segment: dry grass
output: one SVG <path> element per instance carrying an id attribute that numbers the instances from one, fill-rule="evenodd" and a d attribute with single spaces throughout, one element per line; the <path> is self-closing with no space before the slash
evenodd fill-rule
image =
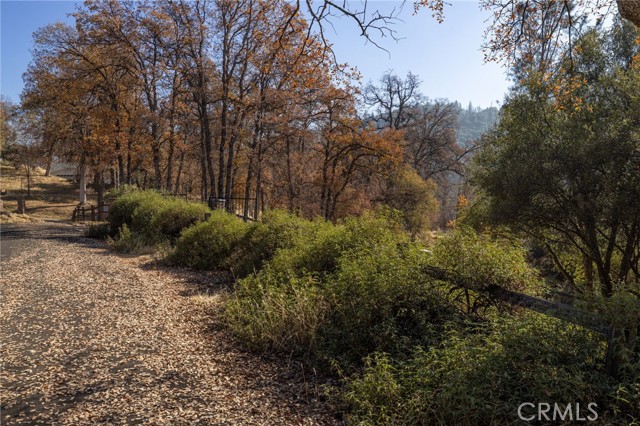
<path id="1" fill-rule="evenodd" d="M 0 211 L 0 224 L 11 223 L 21 223 L 36 222 L 40 220 L 30 216 L 26 214 L 22 214 L 14 213 L 7 211 Z"/>
<path id="2" fill-rule="evenodd" d="M 4 223 L 9 222 L 23 222 L 27 217 L 31 220 L 48 218 L 63 219 L 70 219 L 74 208 L 78 203 L 79 194 L 77 184 L 55 176 L 44 176 L 41 169 L 36 171 L 31 177 L 31 196 L 27 197 L 27 180 L 25 171 L 17 169 L 10 165 L 2 164 L 0 168 L 0 189 L 3 193 L 2 198 L 2 210 L 6 213 L 15 213 L 17 209 L 17 201 L 20 196 L 26 197 L 26 216 L 9 215 L 4 214 L 0 220 Z M 88 201 L 91 202 L 91 194 L 88 194 Z"/>

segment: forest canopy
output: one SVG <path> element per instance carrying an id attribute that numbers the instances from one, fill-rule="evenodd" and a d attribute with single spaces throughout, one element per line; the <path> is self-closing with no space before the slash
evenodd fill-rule
<path id="1" fill-rule="evenodd" d="M 93 181 L 101 201 L 107 181 L 191 195 L 230 208 L 241 205 L 242 215 L 256 217 L 265 209 L 282 207 L 311 217 L 317 215 L 333 220 L 384 204 L 407 206 L 405 201 L 391 199 L 399 187 L 430 188 L 419 210 L 429 214 L 418 222 L 424 230 L 433 225 L 443 227 L 455 217 L 455 197 L 463 190 L 464 164 L 476 148 L 475 141 L 495 120 L 497 109 L 482 111 L 440 99 L 430 99 L 421 93 L 419 76 L 410 73 L 403 77 L 387 71 L 379 81 L 360 86 L 358 72 L 346 64 L 337 64 L 329 46 L 295 2 L 238 1 L 152 2 L 87 1 L 76 11 L 74 27 L 58 23 L 43 27 L 35 33 L 34 59 L 25 75 L 26 84 L 21 103 L 21 121 L 34 141 L 34 153 L 47 171 L 54 159 L 72 162 Z M 422 182 L 398 182 L 401 177 Z M 410 174 L 402 163 L 414 170 Z"/>

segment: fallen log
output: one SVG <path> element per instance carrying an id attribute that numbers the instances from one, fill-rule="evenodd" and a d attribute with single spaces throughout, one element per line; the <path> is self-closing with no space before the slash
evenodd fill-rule
<path id="1" fill-rule="evenodd" d="M 427 266 L 422 269 L 427 275 L 437 280 L 448 282 L 456 287 L 476 291 L 494 300 L 521 307 L 580 326 L 601 334 L 607 339 L 607 349 L 605 357 L 605 369 L 610 376 L 618 377 L 622 366 L 626 362 L 624 352 L 638 350 L 634 348 L 640 326 L 636 324 L 622 329 L 618 329 L 610 324 L 603 318 L 594 313 L 576 307 L 570 304 L 555 302 L 506 289 L 493 283 L 479 287 L 473 280 L 458 273 L 432 266 Z"/>
<path id="2" fill-rule="evenodd" d="M 607 322 L 602 318 L 591 312 L 586 311 L 569 304 L 550 301 L 545 299 L 506 289 L 495 284 L 490 283 L 480 288 L 475 285 L 471 285 L 472 280 L 467 278 L 460 274 L 433 266 L 427 266 L 422 269 L 427 275 L 435 279 L 453 284 L 455 287 L 463 288 L 485 294 L 495 300 L 517 306 L 560 319 L 567 322 L 584 327 L 595 332 L 600 333 L 606 336 L 610 335 L 610 328 Z"/>

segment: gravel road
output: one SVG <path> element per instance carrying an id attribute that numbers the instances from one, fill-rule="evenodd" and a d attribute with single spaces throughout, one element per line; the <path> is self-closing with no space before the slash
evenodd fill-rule
<path id="1" fill-rule="evenodd" d="M 45 221 L 41 223 L 3 225 L 1 230 L 0 337 L 3 366 L 0 382 L 1 424 L 60 425 L 110 424 L 117 425 L 266 425 L 339 424 L 330 409 L 316 398 L 316 386 L 298 363 L 265 358 L 244 351 L 220 323 L 221 304 L 230 287 L 215 275 L 157 266 L 151 257 L 130 257 L 113 254 L 103 242 L 82 237 L 83 228 L 63 223 Z"/>

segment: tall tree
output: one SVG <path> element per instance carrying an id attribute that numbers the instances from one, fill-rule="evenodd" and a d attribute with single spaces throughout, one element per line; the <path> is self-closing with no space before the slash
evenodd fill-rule
<path id="1" fill-rule="evenodd" d="M 0 153 L 4 152 L 5 150 L 15 142 L 16 138 L 15 120 L 16 106 L 9 100 L 4 98 L 0 98 Z"/>
<path id="2" fill-rule="evenodd" d="M 374 85 L 370 83 L 365 87 L 364 98 L 366 105 L 376 110 L 376 117 L 385 121 L 383 126 L 398 129 L 405 128 L 411 120 L 414 107 L 424 99 L 419 90 L 420 82 L 418 76 L 409 72 L 404 79 L 389 71 L 381 76 L 378 85 Z"/>
<path id="3" fill-rule="evenodd" d="M 489 197 L 491 217 L 498 221 L 512 224 L 544 238 L 553 236 L 571 244 L 584 255 L 587 263 L 595 265 L 600 291 L 606 297 L 611 296 L 619 283 L 638 282 L 640 254 L 640 156 L 639 134 L 640 124 L 640 75 L 637 60 L 637 50 L 623 60 L 602 47 L 609 45 L 614 31 L 621 31 L 620 27 L 602 36 L 590 32 L 579 40 L 580 54 L 576 59 L 575 72 L 579 82 L 568 88 L 573 94 L 559 101 L 536 85 L 513 95 L 504 108 L 499 126 L 478 158 L 477 182 Z M 621 68 L 619 63 L 632 63 L 628 69 Z"/>

